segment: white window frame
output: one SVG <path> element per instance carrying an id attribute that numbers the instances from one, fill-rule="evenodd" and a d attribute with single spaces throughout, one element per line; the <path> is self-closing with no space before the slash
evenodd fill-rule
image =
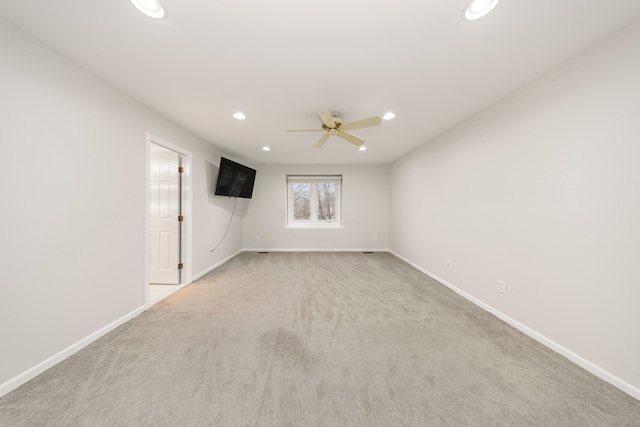
<path id="1" fill-rule="evenodd" d="M 342 175 L 287 175 L 287 215 L 286 228 L 299 229 L 342 229 L 342 206 L 341 199 Z M 318 220 L 317 210 L 318 200 L 318 183 L 330 183 L 335 185 L 335 220 L 327 221 Z M 310 219 L 306 220 L 298 220 L 294 219 L 294 197 L 293 184 L 311 184 L 310 197 Z"/>

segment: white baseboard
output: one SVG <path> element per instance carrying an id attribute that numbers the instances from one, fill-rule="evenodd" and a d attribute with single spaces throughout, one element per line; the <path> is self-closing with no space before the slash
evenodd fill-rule
<path id="1" fill-rule="evenodd" d="M 295 252 L 388 252 L 400 259 L 452 290 L 464 298 L 520 331 L 526 335 L 565 357 L 574 363 L 603 380 L 613 385 L 634 398 L 640 401 L 640 389 L 630 384 L 607 371 L 523 324 L 505 315 L 491 306 L 472 296 L 408 259 L 395 252 L 388 249 L 373 249 L 369 248 L 359 249 L 354 248 L 350 249 L 338 248 L 333 249 L 323 248 L 310 249 L 306 248 L 268 248 L 245 248 L 219 262 L 193 277 L 192 282 L 208 273 L 244 251 Z M 4 396 L 77 352 L 114 329 L 144 312 L 146 308 L 142 306 L 120 318 L 83 339 L 17 376 L 0 385 L 0 398 Z"/>
<path id="2" fill-rule="evenodd" d="M 243 251 L 246 252 L 389 252 L 389 248 L 244 248 Z"/>
<path id="3" fill-rule="evenodd" d="M 147 306 L 142 306 L 120 318 L 49 358 L 24 372 L 0 385 L 0 398 L 4 396 L 49 369 L 71 356 L 114 329 L 139 315 L 147 309 Z M 210 271 L 218 267 L 242 252 L 240 249 L 239 251 L 221 261 L 204 271 L 193 277 L 192 281 L 196 280 Z"/>
<path id="4" fill-rule="evenodd" d="M 4 396 L 49 369 L 81 350 L 104 335 L 137 316 L 146 310 L 146 306 L 142 306 L 118 319 L 74 344 L 47 359 L 15 377 L 0 385 L 0 398 Z"/>
<path id="5" fill-rule="evenodd" d="M 220 261 L 212 266 L 197 274 L 192 277 L 191 282 L 191 283 L 195 281 L 228 261 L 244 251 L 243 248 L 235 253 Z"/>
<path id="6" fill-rule="evenodd" d="M 406 258 L 391 250 L 391 254 L 402 260 L 450 289 L 479 307 L 495 316 L 506 323 L 552 350 L 601 379 L 613 385 L 634 398 L 640 401 L 640 389 L 630 384 L 600 367 L 579 355 L 571 351 L 534 330 L 504 314 L 491 306 L 474 297 Z"/>

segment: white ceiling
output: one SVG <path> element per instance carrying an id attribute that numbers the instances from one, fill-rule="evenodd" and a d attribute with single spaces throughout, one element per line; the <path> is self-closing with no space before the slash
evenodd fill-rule
<path id="1" fill-rule="evenodd" d="M 361 0 L 222 0 L 206 2 L 199 0 L 163 0 L 169 17 L 156 21 L 141 14 L 126 0 L 95 1 L 79 0 L 0 0 L 0 15 L 136 99 L 238 159 L 253 163 L 388 163 L 472 115 L 618 29 L 640 18 L 640 0 L 503 0 L 491 14 L 476 22 L 465 22 L 460 18 L 467 0 L 401 0 L 391 1 Z M 339 113 L 345 123 L 393 111 L 398 117 L 375 127 L 351 131 L 367 141 L 368 151 L 360 152 L 347 142 L 334 136 L 320 149 L 311 148 L 321 133 L 284 133 L 288 129 L 318 128 L 318 109 Z M 247 114 L 247 121 L 237 121 L 231 117 L 236 110 Z M 261 146 L 270 145 L 273 151 L 263 152 Z"/>

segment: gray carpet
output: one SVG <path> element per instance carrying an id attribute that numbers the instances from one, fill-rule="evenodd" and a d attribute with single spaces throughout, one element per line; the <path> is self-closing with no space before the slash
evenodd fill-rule
<path id="1" fill-rule="evenodd" d="M 0 400 L 0 426 L 501 426 L 640 426 L 640 403 L 516 331 L 390 254 L 332 253 L 243 253 Z"/>

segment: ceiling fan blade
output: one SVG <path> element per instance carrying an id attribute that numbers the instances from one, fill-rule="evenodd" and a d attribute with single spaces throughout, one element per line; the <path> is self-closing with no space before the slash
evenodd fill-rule
<path id="1" fill-rule="evenodd" d="M 331 137 L 331 134 L 327 133 L 321 137 L 313 147 L 314 148 L 321 148 L 324 143 Z"/>
<path id="2" fill-rule="evenodd" d="M 323 129 L 308 129 L 306 130 L 286 130 L 286 132 L 315 132 L 319 131 L 321 132 L 325 132 L 325 130 Z"/>
<path id="3" fill-rule="evenodd" d="M 339 131 L 336 135 L 340 137 L 357 146 L 362 146 L 365 142 L 365 141 L 353 135 L 343 131 Z"/>
<path id="4" fill-rule="evenodd" d="M 321 110 L 317 112 L 321 118 L 323 123 L 328 127 L 331 128 L 335 128 L 336 126 L 336 121 L 335 119 L 330 112 L 324 111 L 325 110 Z"/>
<path id="5" fill-rule="evenodd" d="M 343 130 L 350 130 L 379 125 L 382 123 L 381 117 L 373 117 L 366 119 L 360 120 L 353 122 L 343 124 L 342 127 Z"/>

